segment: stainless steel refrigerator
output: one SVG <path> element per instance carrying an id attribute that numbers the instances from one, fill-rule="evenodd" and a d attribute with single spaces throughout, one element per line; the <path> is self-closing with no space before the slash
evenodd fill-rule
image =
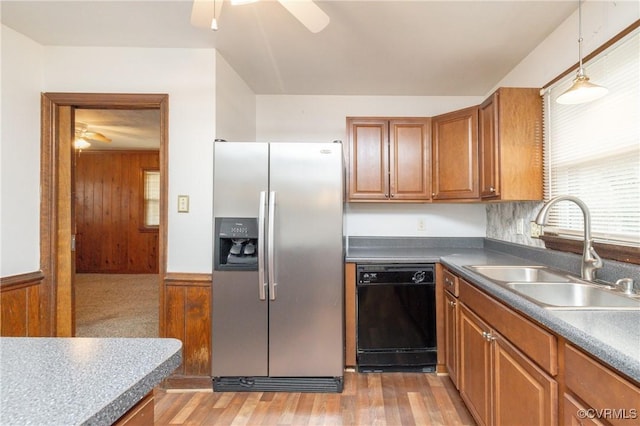
<path id="1" fill-rule="evenodd" d="M 212 360 L 213 386 L 216 391 L 276 391 L 341 392 L 343 375 L 343 210 L 343 156 L 341 143 L 290 143 L 214 142 L 214 247 L 212 309 Z"/>

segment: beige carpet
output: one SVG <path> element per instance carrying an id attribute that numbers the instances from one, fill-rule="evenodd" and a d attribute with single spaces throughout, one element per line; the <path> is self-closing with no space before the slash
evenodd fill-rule
<path id="1" fill-rule="evenodd" d="M 76 274 L 75 289 L 76 335 L 80 337 L 158 337 L 159 317 L 159 276 L 154 274 Z"/>

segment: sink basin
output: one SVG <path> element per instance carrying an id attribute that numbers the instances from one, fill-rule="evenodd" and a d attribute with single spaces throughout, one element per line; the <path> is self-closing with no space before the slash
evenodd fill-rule
<path id="1" fill-rule="evenodd" d="M 568 282 L 572 281 L 567 275 L 550 271 L 544 266 L 504 266 L 485 265 L 481 266 L 468 266 L 468 268 L 488 278 L 496 281 L 509 282 Z"/>
<path id="2" fill-rule="evenodd" d="M 560 282 L 552 283 L 535 283 L 511 282 L 505 286 L 548 309 L 640 309 L 640 300 L 632 298 L 606 290 L 590 284 Z"/>

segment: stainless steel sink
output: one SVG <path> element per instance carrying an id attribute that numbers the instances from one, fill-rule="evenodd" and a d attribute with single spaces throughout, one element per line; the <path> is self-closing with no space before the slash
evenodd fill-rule
<path id="1" fill-rule="evenodd" d="M 467 266 L 467 268 L 492 280 L 504 282 L 569 282 L 573 280 L 563 273 L 550 271 L 546 266 L 508 266 L 484 265 L 482 266 Z"/>
<path id="2" fill-rule="evenodd" d="M 572 282 L 540 283 L 510 282 L 506 286 L 532 301 L 548 309 L 595 309 L 635 310 L 640 309 L 640 300 L 616 293 L 610 290 L 589 284 Z"/>

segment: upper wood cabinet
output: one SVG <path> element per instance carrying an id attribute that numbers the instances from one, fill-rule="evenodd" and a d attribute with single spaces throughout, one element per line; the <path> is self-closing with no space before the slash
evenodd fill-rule
<path id="1" fill-rule="evenodd" d="M 542 200 L 542 109 L 539 89 L 531 88 L 500 88 L 479 107 L 479 156 L 480 198 L 490 200 Z"/>
<path id="2" fill-rule="evenodd" d="M 430 163 L 429 152 L 430 118 L 373 118 L 347 117 L 347 124 L 349 143 L 349 162 L 348 195 L 349 201 L 426 201 L 430 199 L 429 171 Z"/>
<path id="3" fill-rule="evenodd" d="M 432 118 L 432 148 L 433 162 L 432 183 L 433 191 L 431 195 L 433 200 L 469 200 L 478 199 L 479 194 L 478 175 L 478 107 L 474 106 L 438 116 Z"/>

